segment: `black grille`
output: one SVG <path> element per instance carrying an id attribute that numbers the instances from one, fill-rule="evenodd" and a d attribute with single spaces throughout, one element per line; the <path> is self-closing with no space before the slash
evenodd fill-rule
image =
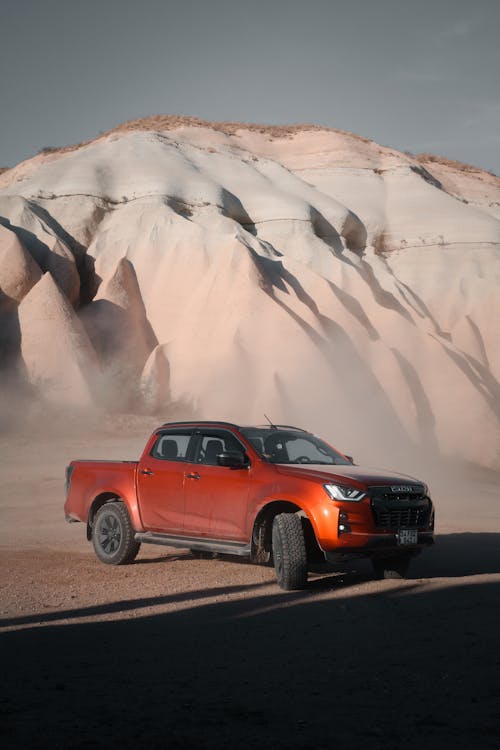
<path id="1" fill-rule="evenodd" d="M 386 510 L 374 509 L 375 523 L 377 527 L 390 530 L 396 530 L 402 528 L 418 528 L 427 526 L 429 514 L 428 509 L 410 508 L 398 510 L 394 509 Z"/>
<path id="2" fill-rule="evenodd" d="M 396 530 L 402 528 L 426 528 L 430 525 L 432 506 L 430 500 L 423 492 L 423 486 L 415 486 L 414 491 L 404 492 L 394 492 L 388 487 L 370 488 L 371 504 L 375 524 L 377 528 L 388 530 Z"/>

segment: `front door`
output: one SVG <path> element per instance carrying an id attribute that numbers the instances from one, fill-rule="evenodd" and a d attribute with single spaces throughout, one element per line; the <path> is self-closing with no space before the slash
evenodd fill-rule
<path id="1" fill-rule="evenodd" d="M 246 528 L 248 499 L 250 483 L 250 467 L 235 469 L 218 465 L 217 456 L 220 452 L 237 450 L 244 452 L 245 448 L 231 432 L 223 430 L 207 430 L 199 430 L 193 461 L 186 473 L 185 492 L 184 534 L 219 539 L 239 541 L 248 541 Z"/>

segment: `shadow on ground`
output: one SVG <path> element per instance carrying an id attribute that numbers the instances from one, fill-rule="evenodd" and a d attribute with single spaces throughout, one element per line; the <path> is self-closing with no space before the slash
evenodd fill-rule
<path id="1" fill-rule="evenodd" d="M 4 748 L 168 748 L 174 750 L 203 750 L 209 748 L 379 748 L 394 750 L 401 748 L 499 748 L 500 660 L 498 625 L 500 618 L 500 582 L 477 578 L 474 582 L 440 581 L 437 588 L 413 580 L 401 586 L 390 581 L 361 591 L 351 585 L 331 591 L 327 582 L 312 584 L 306 591 L 287 594 L 257 585 L 245 587 L 246 598 L 231 598 L 244 587 L 221 587 L 222 602 L 207 601 L 216 588 L 177 596 L 188 608 L 147 617 L 140 616 L 146 599 L 120 603 L 135 608 L 136 618 L 85 624 L 51 624 L 3 633 L 2 740 Z M 441 537 L 435 550 L 415 562 L 415 575 L 455 576 L 499 572 L 499 535 L 458 534 Z"/>
<path id="2" fill-rule="evenodd" d="M 500 574 L 500 533 L 457 533 L 453 534 L 438 534 L 433 548 L 426 550 L 416 558 L 411 569 L 411 576 L 430 577 L 464 577 L 483 574 Z"/>

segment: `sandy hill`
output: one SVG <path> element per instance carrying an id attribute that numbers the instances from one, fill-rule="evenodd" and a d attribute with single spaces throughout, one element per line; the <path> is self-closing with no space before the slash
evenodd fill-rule
<path id="1" fill-rule="evenodd" d="M 282 128 L 221 124 L 171 117 L 132 122 L 79 147 L 48 150 L 0 175 L 0 344 L 3 373 L 16 371 L 50 401 L 87 403 L 113 409 L 145 409 L 153 413 L 261 422 L 265 411 L 276 421 L 297 422 L 320 432 L 356 457 L 387 462 L 387 451 L 425 448 L 489 466 L 499 466 L 500 180 L 487 172 L 427 155 L 412 157 L 348 133 L 309 126 Z"/>

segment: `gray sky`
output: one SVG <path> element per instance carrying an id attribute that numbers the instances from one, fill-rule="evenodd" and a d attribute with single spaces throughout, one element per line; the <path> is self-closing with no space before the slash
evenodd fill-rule
<path id="1" fill-rule="evenodd" d="M 315 123 L 351 131 L 392 147 L 417 153 L 427 151 L 484 167 L 500 174 L 500 0 L 246 0 L 64 0 L 0 0 L 0 166 L 12 166 L 44 147 L 65 145 L 88 139 L 126 120 L 153 114 L 180 114 L 212 119 L 278 124 Z"/>

